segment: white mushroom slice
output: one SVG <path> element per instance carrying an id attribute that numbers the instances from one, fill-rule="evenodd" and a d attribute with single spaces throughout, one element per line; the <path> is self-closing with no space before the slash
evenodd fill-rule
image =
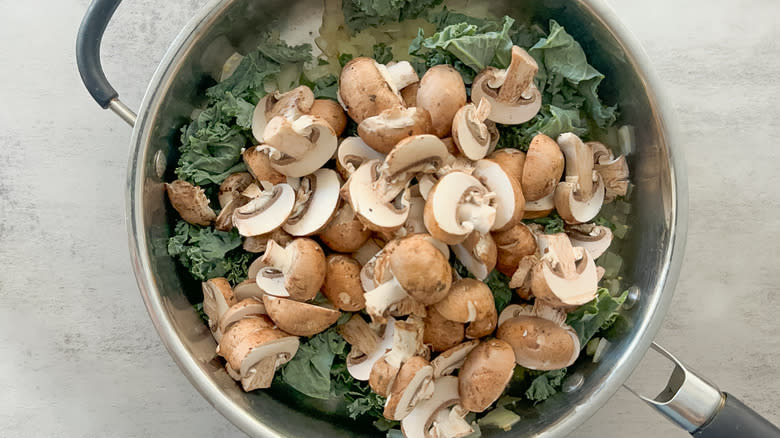
<path id="1" fill-rule="evenodd" d="M 473 431 L 467 422 L 462 418 L 467 412 L 461 409 L 452 409 L 455 415 L 451 415 L 448 408 L 458 405 L 460 401 L 458 389 L 458 378 L 453 376 L 444 376 L 434 381 L 434 391 L 432 397 L 419 403 L 401 422 L 401 430 L 406 438 L 455 437 L 461 437 Z M 442 410 L 441 416 L 436 414 Z"/>
<path id="2" fill-rule="evenodd" d="M 425 211 L 425 225 L 432 236 L 448 244 L 453 245 L 460 243 L 472 232 L 488 233 L 494 224 L 496 216 L 496 208 L 492 206 L 495 195 L 487 190 L 476 178 L 461 172 L 452 172 L 442 177 L 429 194 Z"/>
<path id="3" fill-rule="evenodd" d="M 315 97 L 311 89 L 306 86 L 300 86 L 286 93 L 282 93 L 278 92 L 270 93 L 260 100 L 253 113 L 252 126 L 252 133 L 259 143 L 263 143 L 265 129 L 269 121 L 277 116 L 282 116 L 291 122 L 304 115 L 309 114 L 314 103 Z"/>
<path id="4" fill-rule="evenodd" d="M 206 226 L 212 223 L 217 217 L 215 213 L 209 206 L 209 200 L 202 189 L 182 180 L 177 180 L 172 183 L 165 185 L 169 200 L 174 208 L 186 222 L 196 225 Z"/>
<path id="5" fill-rule="evenodd" d="M 214 278 L 202 283 L 203 301 L 203 311 L 209 317 L 208 325 L 218 343 L 224 331 L 220 330 L 218 324 L 220 319 L 237 301 L 228 281 L 224 278 Z"/>
<path id="6" fill-rule="evenodd" d="M 399 92 L 403 89 L 412 84 L 419 82 L 419 77 L 410 62 L 406 61 L 387 63 L 386 65 L 378 64 L 379 70 L 384 74 L 386 74 L 389 84 Z"/>
<path id="7" fill-rule="evenodd" d="M 490 233 L 484 234 L 473 232 L 461 243 L 453 246 L 452 249 L 458 259 L 477 280 L 484 281 L 492 270 L 495 268 L 497 260 L 497 246 Z"/>
<path id="8" fill-rule="evenodd" d="M 228 309 L 219 319 L 219 330 L 223 333 L 227 332 L 231 325 L 248 316 L 258 316 L 266 314 L 265 306 L 261 300 L 255 297 L 251 297 L 239 301 Z"/>
<path id="9" fill-rule="evenodd" d="M 387 154 L 402 140 L 408 137 L 425 134 L 431 131 L 431 116 L 425 109 L 413 107 L 412 108 L 394 107 L 375 116 L 365 119 L 358 127 L 358 134 L 370 147 L 380 153 Z"/>
<path id="10" fill-rule="evenodd" d="M 593 171 L 593 150 L 577 136 L 571 133 L 566 133 L 559 136 L 558 143 L 565 157 L 565 181 L 559 183 L 555 191 L 555 206 L 557 211 L 566 222 L 570 224 L 584 223 L 593 219 L 598 213 L 603 205 L 605 194 L 605 187 L 601 175 Z"/>
<path id="11" fill-rule="evenodd" d="M 393 231 L 403 226 L 408 216 L 409 198 L 408 190 L 403 186 L 399 189 L 390 184 L 381 182 L 379 170 L 381 163 L 377 159 L 365 163 L 356 170 L 342 188 L 342 195 L 351 205 L 356 214 L 367 227 L 375 231 Z"/>
<path id="12" fill-rule="evenodd" d="M 394 330 L 395 318 L 388 318 L 385 327 L 383 335 L 379 344 L 375 350 L 367 352 L 361 351 L 361 359 L 357 361 L 347 361 L 347 369 L 351 376 L 357 380 L 362 381 L 368 381 L 374 364 L 392 349 L 395 329 Z"/>
<path id="13" fill-rule="evenodd" d="M 573 248 L 568 238 L 564 233 L 547 236 L 547 251 L 542 257 L 541 262 L 533 269 L 531 287 L 535 297 L 557 307 L 576 306 L 585 304 L 591 301 L 596 297 L 598 280 L 596 266 L 588 251 L 581 248 Z"/>
<path id="14" fill-rule="evenodd" d="M 238 302 L 249 298 L 254 298 L 261 299 L 265 292 L 257 285 L 255 277 L 250 277 L 250 278 L 238 284 L 234 288 L 234 293 Z"/>
<path id="15" fill-rule="evenodd" d="M 293 236 L 308 236 L 317 233 L 326 226 L 336 211 L 339 201 L 340 181 L 336 171 L 324 168 L 318 170 L 313 174 L 302 178 L 300 186 L 297 191 L 296 202 L 292 213 L 283 226 L 282 229 Z"/>
<path id="16" fill-rule="evenodd" d="M 452 134 L 453 139 L 462 154 L 469 159 L 475 161 L 484 158 L 487 154 L 492 142 L 491 134 L 485 121 L 491 112 L 490 103 L 484 98 L 479 101 L 479 107 L 472 103 L 464 106 L 456 113 L 453 121 Z"/>
<path id="17" fill-rule="evenodd" d="M 418 181 L 419 191 L 423 199 L 427 201 L 430 192 L 438 181 L 438 178 L 434 175 L 426 174 L 418 177 Z"/>
<path id="18" fill-rule="evenodd" d="M 490 192 L 495 193 L 496 198 L 495 202 L 496 212 L 496 217 L 493 225 L 492 230 L 504 230 L 512 227 L 521 221 L 525 207 L 525 200 L 522 190 L 518 181 L 506 172 L 503 167 L 493 160 L 485 159 L 481 159 L 475 164 L 473 174 Z"/>
<path id="19" fill-rule="evenodd" d="M 313 240 L 306 238 L 297 238 L 286 247 L 282 247 L 272 240 L 268 244 L 267 250 L 258 263 L 262 265 L 256 277 L 257 284 L 266 294 L 279 297 L 288 297 L 298 301 L 307 301 L 313 299 L 319 291 L 324 282 L 326 271 L 326 260 L 322 248 Z"/>
<path id="20" fill-rule="evenodd" d="M 419 173 L 427 174 L 434 173 L 439 167 L 443 165 L 450 155 L 445 145 L 438 137 L 428 134 L 410 136 L 399 142 L 387 156 L 379 171 L 390 184 L 405 184 Z"/>
<path id="21" fill-rule="evenodd" d="M 450 375 L 463 364 L 467 356 L 481 341 L 476 339 L 462 343 L 443 352 L 431 362 L 433 369 L 433 373 L 434 379 L 438 379 L 444 376 Z"/>
<path id="22" fill-rule="evenodd" d="M 513 125 L 524 123 L 532 119 L 541 110 L 542 100 L 541 94 L 534 84 L 534 78 L 539 68 L 533 57 L 520 47 L 514 46 L 512 50 L 512 60 L 510 66 L 505 70 L 501 70 L 491 67 L 486 68 L 475 78 L 472 88 L 472 101 L 479 101 L 484 98 L 492 105 L 489 119 L 497 123 Z"/>
<path id="23" fill-rule="evenodd" d="M 428 353 L 427 347 L 422 343 L 424 324 L 420 317 L 412 316 L 405 321 L 395 321 L 392 349 L 373 365 L 369 378 L 369 386 L 379 395 L 387 397 L 400 369 L 405 362 L 414 356 Z"/>
<path id="24" fill-rule="evenodd" d="M 413 234 L 427 233 L 424 222 L 425 200 L 419 196 L 411 196 L 409 202 L 409 212 L 406 223 L 396 232 L 394 237 L 398 238 Z M 446 244 L 443 244 L 444 248 L 447 248 Z"/>
<path id="25" fill-rule="evenodd" d="M 275 371 L 294 357 L 299 347 L 299 341 L 297 337 L 285 336 L 280 339 L 261 344 L 250 350 L 241 363 L 239 372 L 241 376 L 241 382 L 245 391 L 251 391 L 257 389 L 266 388 L 270 387 Z"/>
<path id="26" fill-rule="evenodd" d="M 295 193 L 292 187 L 286 184 L 279 184 L 268 190 L 262 192 L 261 196 L 253 199 L 245 205 L 235 210 L 233 217 L 233 223 L 242 236 L 257 236 L 271 232 L 279 228 L 289 217 L 295 204 Z"/>
<path id="27" fill-rule="evenodd" d="M 386 155 L 378 152 L 369 146 L 358 136 L 345 138 L 338 147 L 337 156 L 337 164 L 342 176 L 346 179 L 365 162 L 373 160 L 378 160 L 383 161 Z"/>
<path id="28" fill-rule="evenodd" d="M 534 201 L 526 201 L 525 208 L 523 219 L 534 219 L 548 216 L 555 208 L 555 194 L 554 192 L 541 199 Z"/>
<path id="29" fill-rule="evenodd" d="M 287 176 L 300 177 L 313 173 L 331 159 L 337 150 L 338 140 L 334 130 L 327 121 L 318 117 L 305 115 L 292 122 L 283 117 L 274 117 L 268 124 L 265 130 L 265 143 L 276 150 L 277 154 L 271 154 L 271 166 L 277 171 Z"/>
<path id="30" fill-rule="evenodd" d="M 613 235 L 610 228 L 593 224 L 583 224 L 581 225 L 573 225 L 566 228 L 566 232 L 571 242 L 572 246 L 586 249 L 590 255 L 594 260 L 599 258 L 609 247 L 613 239 Z"/>

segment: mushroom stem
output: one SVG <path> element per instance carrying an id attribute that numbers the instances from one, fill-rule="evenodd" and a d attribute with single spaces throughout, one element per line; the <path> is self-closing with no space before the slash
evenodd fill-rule
<path id="1" fill-rule="evenodd" d="M 266 127 L 264 137 L 266 142 L 280 153 L 290 156 L 295 160 L 301 160 L 308 152 L 314 148 L 313 143 L 309 140 L 302 141 L 301 137 L 307 137 L 309 133 L 301 132 L 305 122 L 308 124 L 309 120 L 304 118 L 302 122 L 296 121 L 291 123 L 288 119 L 278 116 L 269 121 Z"/>
<path id="2" fill-rule="evenodd" d="M 411 64 L 407 61 L 402 61 L 393 64 L 385 66 L 389 81 L 399 91 L 414 83 L 419 82 L 419 77 Z"/>
<path id="3" fill-rule="evenodd" d="M 523 98 L 522 95 L 529 87 L 533 81 L 535 76 L 538 71 L 538 65 L 534 58 L 523 49 L 517 46 L 513 46 L 512 51 L 512 59 L 510 65 L 506 71 L 506 78 L 498 93 L 498 99 L 507 102 L 516 102 Z"/>
<path id="4" fill-rule="evenodd" d="M 289 267 L 290 261 L 290 256 L 283 246 L 279 244 L 274 240 L 268 240 L 266 251 L 263 256 L 263 261 L 266 266 L 272 266 L 281 271 L 283 271 Z"/>
<path id="5" fill-rule="evenodd" d="M 491 106 L 488 100 L 484 98 L 481 98 L 474 114 L 474 118 L 478 121 L 484 123 L 490 115 L 491 110 Z"/>
<path id="6" fill-rule="evenodd" d="M 577 136 L 571 133 L 560 134 L 558 140 L 559 146 L 565 157 L 565 172 L 567 181 L 576 182 L 579 184 L 579 188 L 578 193 L 581 199 L 590 199 L 593 193 L 594 167 L 593 153 L 591 147 L 586 144 Z"/>
<path id="7" fill-rule="evenodd" d="M 396 278 L 392 278 L 391 280 L 380 285 L 376 288 L 368 292 L 364 295 L 366 300 L 366 310 L 373 320 L 381 320 L 393 304 L 397 303 L 408 297 L 408 295 L 398 282 Z"/>
<path id="8" fill-rule="evenodd" d="M 353 314 L 349 321 L 338 327 L 338 331 L 351 346 L 364 354 L 368 354 L 376 350 L 382 339 L 375 333 L 364 319 L 359 314 Z"/>
<path id="9" fill-rule="evenodd" d="M 459 403 L 450 408 L 444 408 L 437 411 L 433 418 L 432 425 L 431 436 L 444 437 L 462 437 L 470 434 L 474 431 L 468 422 L 464 418 L 468 411 L 463 408 Z"/>
<path id="10" fill-rule="evenodd" d="M 470 231 L 476 231 L 482 234 L 489 232 L 494 223 L 496 209 L 485 203 L 476 204 L 472 203 L 465 203 L 458 206 L 457 211 L 458 221 Z"/>

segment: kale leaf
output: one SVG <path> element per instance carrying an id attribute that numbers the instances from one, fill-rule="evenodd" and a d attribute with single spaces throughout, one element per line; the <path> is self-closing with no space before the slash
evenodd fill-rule
<path id="1" fill-rule="evenodd" d="M 395 58 L 392 51 L 392 47 L 387 46 L 385 43 L 378 43 L 373 46 L 373 59 L 377 62 L 381 64 L 386 64 L 390 62 Z"/>
<path id="2" fill-rule="evenodd" d="M 235 229 L 229 232 L 217 231 L 213 229 L 196 226 L 181 220 L 176 225 L 174 235 L 169 238 L 167 247 L 169 255 L 176 257 L 183 266 L 188 269 L 195 279 L 203 281 L 216 277 L 228 276 L 236 280 L 242 276 L 246 278 L 246 270 L 242 264 L 228 255 L 233 250 L 241 246 L 242 240 Z"/>
<path id="3" fill-rule="evenodd" d="M 354 34 L 368 27 L 374 27 L 389 23 L 418 18 L 430 9 L 442 3 L 443 0 L 343 0 L 342 9 L 347 25 Z"/>
<path id="4" fill-rule="evenodd" d="M 524 394 L 526 398 L 537 403 L 545 400 L 558 392 L 561 388 L 562 382 L 567 372 L 567 368 L 556 370 L 548 371 L 541 374 L 534 378 L 529 387 Z"/>
<path id="5" fill-rule="evenodd" d="M 568 314 L 566 323 L 576 331 L 579 337 L 581 347 L 585 348 L 586 345 L 595 334 L 601 330 L 607 329 L 613 324 L 617 317 L 619 311 L 627 296 L 627 291 L 616 297 L 611 296 L 608 289 L 604 288 L 600 288 L 597 292 L 597 297 L 592 301 L 580 307 Z"/>
<path id="6" fill-rule="evenodd" d="M 500 313 L 511 301 L 514 294 L 512 289 L 508 286 L 510 278 L 495 269 L 488 276 L 484 281 L 492 291 L 497 312 Z"/>
<path id="7" fill-rule="evenodd" d="M 326 75 L 312 81 L 302 74 L 300 80 L 300 85 L 305 85 L 311 88 L 316 99 L 330 99 L 336 101 L 338 92 L 338 78 L 332 74 Z"/>
<path id="8" fill-rule="evenodd" d="M 335 357 L 344 353 L 346 349 L 346 343 L 334 327 L 301 343 L 295 356 L 284 367 L 281 372 L 281 376 L 286 384 L 305 395 L 319 399 L 331 399 L 334 394 L 331 378 L 331 371 Z"/>
<path id="9" fill-rule="evenodd" d="M 545 234 L 555 234 L 564 232 L 564 226 L 565 224 L 563 220 L 558 214 L 557 212 L 552 212 L 551 214 L 545 217 L 541 218 L 526 220 L 525 223 L 533 223 L 538 224 L 544 226 L 544 230 Z"/>

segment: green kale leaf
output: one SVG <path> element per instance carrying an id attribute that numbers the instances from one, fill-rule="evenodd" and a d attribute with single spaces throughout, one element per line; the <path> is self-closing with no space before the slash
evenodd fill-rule
<path id="1" fill-rule="evenodd" d="M 337 100 L 338 88 L 338 78 L 332 74 L 326 75 L 312 81 L 302 74 L 300 80 L 300 84 L 305 85 L 311 88 L 316 99 L 326 99 Z"/>
<path id="2" fill-rule="evenodd" d="M 179 262 L 198 280 L 203 281 L 216 277 L 225 276 L 231 272 L 234 279 L 238 279 L 241 272 L 237 272 L 236 261 L 228 256 L 231 251 L 241 246 L 242 240 L 235 229 L 229 232 L 217 231 L 213 229 L 196 226 L 181 220 L 176 225 L 174 235 L 169 238 L 167 248 L 170 256 L 178 258 Z M 242 276 L 246 276 L 245 269 Z"/>
<path id="3" fill-rule="evenodd" d="M 562 382 L 567 372 L 567 368 L 545 372 L 535 377 L 530 386 L 525 393 L 526 398 L 537 403 L 545 400 L 558 392 L 561 388 Z"/>
<path id="4" fill-rule="evenodd" d="M 561 134 L 570 132 L 581 136 L 588 132 L 587 122 L 582 118 L 579 109 L 565 109 L 552 105 L 543 105 L 541 111 L 530 121 L 521 125 L 497 125 L 500 136 L 497 149 L 509 147 L 527 151 L 532 139 L 538 134 L 544 134 L 555 139 Z"/>
<path id="5" fill-rule="evenodd" d="M 510 278 L 496 270 L 493 270 L 484 281 L 492 291 L 497 312 L 500 313 L 511 301 L 514 294 L 512 289 L 508 286 Z"/>
<path id="6" fill-rule="evenodd" d="M 607 329 L 615 322 L 619 311 L 627 296 L 627 291 L 616 297 L 611 296 L 608 289 L 604 288 L 599 288 L 596 299 L 578 308 L 569 314 L 567 318 L 566 323 L 576 331 L 579 337 L 581 347 L 585 348 L 586 345 L 595 334 L 601 330 Z"/>
<path id="7" fill-rule="evenodd" d="M 290 46 L 281 40 L 278 33 L 267 33 L 262 36 L 257 48 L 260 53 L 265 57 L 279 64 L 296 63 L 304 63 L 312 60 L 312 45 L 307 43 L 296 46 Z"/>
<path id="8" fill-rule="evenodd" d="M 281 70 L 280 64 L 269 58 L 263 55 L 262 51 L 258 50 L 245 56 L 233 74 L 223 81 L 207 90 L 206 93 L 212 104 L 220 101 L 225 98 L 225 93 L 230 93 L 251 103 L 255 104 L 266 94 L 264 84 L 269 77 L 276 76 Z"/>
<path id="9" fill-rule="evenodd" d="M 559 216 L 557 212 L 552 212 L 551 214 L 545 217 L 541 218 L 526 220 L 525 223 L 533 223 L 538 224 L 544 226 L 544 230 L 545 234 L 555 234 L 564 232 L 564 220 Z"/>
<path id="10" fill-rule="evenodd" d="M 436 30 L 440 32 L 448 26 L 464 23 L 467 25 L 473 25 L 477 27 L 479 33 L 500 31 L 502 26 L 499 22 L 486 18 L 479 18 L 470 16 L 450 10 L 445 6 L 440 12 L 432 12 L 428 14 L 427 20 L 436 26 Z"/>
<path id="11" fill-rule="evenodd" d="M 285 383 L 303 394 L 313 398 L 322 399 L 331 399 L 335 393 L 331 380 L 331 369 L 336 356 L 344 353 L 346 349 L 346 343 L 334 327 L 301 343 L 295 356 L 282 369 L 281 375 Z"/>
<path id="12" fill-rule="evenodd" d="M 442 3 L 443 0 L 343 0 L 342 9 L 346 23 L 354 34 L 368 27 L 374 27 L 389 23 L 398 22 L 409 19 L 414 19 L 421 16 L 430 9 Z"/>
<path id="13" fill-rule="evenodd" d="M 372 57 L 377 62 L 381 64 L 386 64 L 392 61 L 394 57 L 393 55 L 392 48 L 388 46 L 384 43 L 378 43 L 373 46 L 373 53 Z"/>

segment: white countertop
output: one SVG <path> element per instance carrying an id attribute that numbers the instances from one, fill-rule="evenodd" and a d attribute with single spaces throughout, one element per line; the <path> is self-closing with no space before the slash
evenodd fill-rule
<path id="1" fill-rule="evenodd" d="M 88 0 L 0 0 L 0 267 L 0 437 L 126 437 L 159 436 L 215 437 L 241 436 L 240 432 L 222 417 L 188 383 L 164 349 L 147 316 L 130 269 L 124 218 L 124 186 L 130 129 L 114 115 L 99 109 L 83 90 L 74 62 L 75 33 Z M 690 187 L 690 228 L 685 262 L 672 307 L 657 340 L 680 358 L 775 422 L 780 422 L 780 251 L 775 240 L 780 232 L 780 145 L 780 88 L 776 79 L 780 68 L 780 18 L 776 0 L 661 0 L 650 2 L 611 0 L 616 10 L 647 49 L 678 112 L 682 144 L 687 153 Z M 103 46 L 105 72 L 130 108 L 137 108 L 149 78 L 170 41 L 203 0 L 138 0 L 122 4 L 109 28 Z M 577 437 L 686 437 L 623 389 L 573 436 Z M 653 381 L 657 390 L 663 386 L 660 372 L 652 369 L 633 380 L 639 385 Z"/>

